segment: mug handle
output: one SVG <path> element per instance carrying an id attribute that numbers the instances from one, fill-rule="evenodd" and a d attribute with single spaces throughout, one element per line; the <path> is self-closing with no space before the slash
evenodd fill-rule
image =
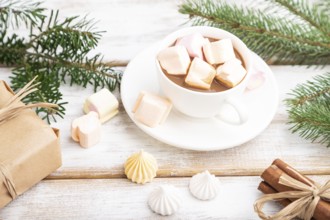
<path id="1" fill-rule="evenodd" d="M 216 115 L 215 118 L 220 120 L 229 124 L 236 125 L 241 125 L 248 121 L 249 115 L 248 110 L 246 105 L 239 99 L 241 98 L 237 98 L 231 97 L 233 98 L 227 98 L 224 103 L 226 106 L 226 104 L 234 108 L 239 118 L 239 121 L 233 121 L 229 119 L 223 117 L 222 118 L 220 114 Z"/>

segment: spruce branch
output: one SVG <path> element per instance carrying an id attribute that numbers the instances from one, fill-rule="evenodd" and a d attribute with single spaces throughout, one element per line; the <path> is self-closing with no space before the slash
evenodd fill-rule
<path id="1" fill-rule="evenodd" d="M 324 11 L 320 10 L 319 11 L 319 6 L 316 4 L 310 6 L 306 0 L 298 0 L 300 1 L 292 0 L 269 0 L 276 3 L 277 3 L 285 8 L 290 12 L 311 25 L 313 27 L 317 29 L 324 34 L 330 36 L 330 16 L 325 13 Z"/>
<path id="2" fill-rule="evenodd" d="M 62 101 L 63 96 L 60 90 L 60 83 L 67 83 L 85 87 L 92 85 L 95 91 L 99 88 L 107 87 L 111 92 L 120 84 L 122 73 L 114 68 L 117 64 L 113 62 L 103 63 L 101 53 L 90 57 L 89 53 L 97 46 L 103 32 L 95 29 L 95 20 L 90 20 L 85 17 L 81 18 L 77 16 L 68 17 L 63 20 L 58 19 L 59 11 L 50 11 L 49 17 L 44 15 L 38 21 L 26 19 L 27 23 L 30 28 L 30 33 L 28 38 L 23 38 L 19 37 L 14 33 L 9 33 L 8 26 L 0 28 L 0 64 L 14 67 L 11 79 L 13 89 L 16 90 L 20 88 L 37 75 L 37 79 L 40 83 L 38 92 L 28 96 L 22 101 L 29 102 L 50 102 L 58 105 L 59 107 L 56 112 L 48 109 L 37 109 L 37 112 L 42 114 L 49 122 L 56 115 L 63 117 L 65 110 L 65 106 L 66 102 Z M 5 11 L 0 11 L 0 18 L 2 13 L 6 14 L 2 17 L 9 19 L 6 16 L 7 10 Z M 26 18 L 33 18 L 31 14 Z M 26 11 L 28 15 L 32 11 Z"/>
<path id="3" fill-rule="evenodd" d="M 292 97 L 285 100 L 286 104 L 289 108 L 288 112 L 289 116 L 289 124 L 292 124 L 291 130 L 295 133 L 297 133 L 302 137 L 325 144 L 330 148 L 330 73 L 325 74 L 317 76 L 313 80 L 303 84 L 299 85 L 294 89 L 290 95 Z"/>
<path id="4" fill-rule="evenodd" d="M 43 13 L 45 9 L 40 7 L 41 2 L 36 1 L 32 0 L 0 0 L 0 28 L 7 28 L 10 26 L 15 27 L 19 27 L 20 23 L 24 23 L 28 28 L 30 25 L 34 27 L 35 26 L 46 17 L 43 14 Z"/>
<path id="5" fill-rule="evenodd" d="M 305 0 L 268 0 L 265 2 L 258 1 L 257 3 L 261 5 L 261 9 L 249 8 L 245 8 L 229 4 L 222 1 L 208 0 L 186 0 L 179 7 L 179 12 L 188 15 L 190 20 L 193 25 L 206 25 L 216 27 L 230 31 L 239 37 L 246 43 L 249 48 L 257 53 L 266 60 L 272 60 L 276 64 L 296 64 L 319 65 L 323 66 L 330 64 L 330 16 L 329 9 L 330 3 L 328 0 L 324 0 L 320 3 L 311 4 Z M 292 132 L 297 132 L 304 138 L 325 143 L 330 148 L 330 73 L 321 76 L 317 76 L 313 81 L 297 86 L 291 93 L 292 97 L 286 100 Z"/>
<path id="6" fill-rule="evenodd" d="M 302 25 L 295 22 L 295 19 L 288 17 L 277 17 L 269 13 L 256 9 L 243 8 L 220 1 L 206 0 L 187 0 L 179 6 L 179 12 L 189 15 L 190 20 L 193 25 L 206 25 L 221 28 L 230 31 L 242 39 L 247 45 L 251 49 L 267 60 L 275 60 L 275 63 L 288 63 L 314 65 L 325 65 L 330 64 L 330 37 L 328 34 L 320 33 L 320 30 L 310 25 Z M 279 7 L 279 3 L 270 2 L 268 7 Z M 321 21 L 315 22 L 318 25 Z"/>
<path id="7" fill-rule="evenodd" d="M 329 11 L 330 5 L 330 1 L 325 0 L 323 1 L 319 1 L 317 4 L 317 5 L 321 10 L 323 12 L 329 16 L 330 16 L 330 9 Z"/>
<path id="8" fill-rule="evenodd" d="M 16 64 L 17 63 L 21 63 L 23 62 L 24 52 L 27 48 L 24 42 L 24 38 L 22 38 L 15 34 L 8 36 L 6 30 L 1 30 L 0 28 L 0 64 L 6 65 L 7 66 L 11 66 Z"/>

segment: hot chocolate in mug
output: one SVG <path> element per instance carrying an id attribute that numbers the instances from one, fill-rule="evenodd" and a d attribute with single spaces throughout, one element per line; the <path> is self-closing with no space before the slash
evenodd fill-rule
<path id="1" fill-rule="evenodd" d="M 248 110 L 241 100 L 251 74 L 251 52 L 243 42 L 236 36 L 226 31 L 216 28 L 204 26 L 196 26 L 181 29 L 172 33 L 167 36 L 159 43 L 156 54 L 155 60 L 158 78 L 161 90 L 168 99 L 170 99 L 175 109 L 186 115 L 196 118 L 210 118 L 212 117 L 219 118 L 219 114 L 221 110 L 226 104 L 232 106 L 234 111 L 236 111 L 239 117 L 239 124 L 245 123 L 248 119 Z M 163 71 L 156 57 L 159 52 L 164 49 L 173 45 L 177 39 L 193 33 L 201 33 L 204 37 L 212 39 L 231 39 L 234 49 L 240 56 L 247 73 L 243 80 L 236 86 L 227 90 L 218 92 L 206 92 L 194 91 L 180 86 L 169 79 Z M 232 120 L 221 117 L 221 120 L 230 123 Z"/>

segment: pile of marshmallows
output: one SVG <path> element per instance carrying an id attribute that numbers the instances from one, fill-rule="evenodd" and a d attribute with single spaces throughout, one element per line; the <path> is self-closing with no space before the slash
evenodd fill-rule
<path id="1" fill-rule="evenodd" d="M 87 114 L 74 120 L 71 125 L 71 136 L 74 141 L 79 142 L 82 147 L 87 148 L 92 146 L 96 144 L 100 141 L 101 135 L 101 124 L 109 120 L 115 116 L 118 112 L 118 107 L 119 103 L 115 96 L 107 89 L 103 89 L 98 92 L 88 97 L 85 101 L 83 111 Z"/>
<path id="2" fill-rule="evenodd" d="M 242 81 L 246 74 L 246 70 L 242 65 L 240 60 L 236 58 L 231 39 L 224 39 L 212 42 L 210 42 L 208 38 L 204 38 L 199 32 L 182 37 L 176 41 L 175 45 L 164 49 L 158 54 L 157 58 L 162 68 L 170 75 L 185 76 L 185 83 L 192 87 L 200 89 L 209 90 L 214 78 L 219 82 L 229 88 L 234 87 Z"/>
<path id="3" fill-rule="evenodd" d="M 234 87 L 240 83 L 247 73 L 240 60 L 236 58 L 231 39 L 226 39 L 210 42 L 208 38 L 204 38 L 200 33 L 195 33 L 183 37 L 177 40 L 174 46 L 166 48 L 159 52 L 157 58 L 161 66 L 168 74 L 185 77 L 185 83 L 192 87 L 206 90 L 210 89 L 212 83 L 214 78 L 219 82 L 229 88 Z M 136 120 L 149 127 L 155 127 L 161 124 L 165 121 L 171 110 L 172 106 L 170 100 L 148 92 L 142 91 L 138 97 L 135 105 L 132 111 Z"/>

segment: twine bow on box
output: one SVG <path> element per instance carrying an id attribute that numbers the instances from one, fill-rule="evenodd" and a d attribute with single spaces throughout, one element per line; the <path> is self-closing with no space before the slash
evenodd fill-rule
<path id="1" fill-rule="evenodd" d="M 15 95 L 8 100 L 0 109 L 0 126 L 6 122 L 14 118 L 20 114 L 24 110 L 30 108 L 39 107 L 53 109 L 58 107 L 58 105 L 50 103 L 37 103 L 29 104 L 25 105 L 20 102 L 23 98 L 39 89 L 35 88 L 40 84 L 38 83 L 32 84 L 37 77 L 36 77 L 27 84 Z M 8 170 L 4 164 L 0 162 L 0 183 L 3 182 L 13 200 L 18 196 L 17 191 L 9 170 Z"/>
<path id="2" fill-rule="evenodd" d="M 41 83 L 38 83 L 32 84 L 35 80 L 38 77 L 35 77 L 27 84 L 15 95 L 8 100 L 0 109 L 0 125 L 9 120 L 15 117 L 20 114 L 21 111 L 25 109 L 39 107 L 53 109 L 58 107 L 59 106 L 55 104 L 42 102 L 38 103 L 33 103 L 25 105 L 19 102 L 23 99 L 23 98 L 32 93 L 38 90 L 36 87 Z"/>
<path id="3" fill-rule="evenodd" d="M 328 191 L 330 188 L 330 180 L 323 185 L 317 183 L 313 183 L 294 170 L 290 171 L 294 172 L 307 182 L 308 184 L 299 181 L 287 175 L 282 175 L 279 180 L 280 184 L 299 190 L 297 191 L 288 191 L 277 193 L 264 195 L 255 202 L 254 207 L 255 210 L 261 219 L 274 220 L 289 220 L 294 218 L 299 217 L 305 220 L 310 220 L 313 216 L 316 207 L 321 198 L 322 199 L 327 201 L 330 200 L 330 192 Z M 275 200 L 280 200 L 283 199 L 297 199 L 291 203 L 280 211 L 274 215 L 270 216 L 266 215 L 262 210 L 264 204 L 270 201 Z"/>

